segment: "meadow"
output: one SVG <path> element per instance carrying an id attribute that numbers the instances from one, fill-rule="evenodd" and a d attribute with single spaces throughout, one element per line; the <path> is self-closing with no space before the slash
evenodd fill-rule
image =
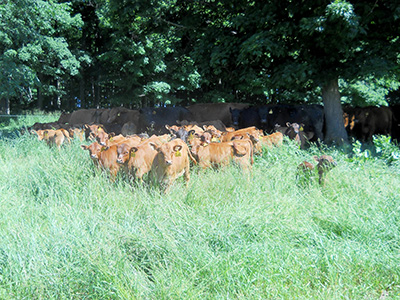
<path id="1" fill-rule="evenodd" d="M 286 139 L 282 147 L 269 150 L 257 157 L 250 176 L 234 166 L 219 170 L 201 170 L 193 166 L 189 188 L 179 179 L 166 195 L 157 187 L 136 183 L 121 175 L 112 183 L 105 173 L 95 169 L 87 152 L 80 148 L 80 140 L 62 147 L 61 151 L 51 148 L 30 134 L 13 133 L 14 129 L 37 121 L 32 116 L 0 128 L 9 133 L 0 138 L 0 299 L 400 299 L 400 168 L 398 147 L 380 137 L 374 150 L 364 150 L 357 142 L 346 148 L 312 147 L 301 151 L 296 144 Z M 332 154 L 338 165 L 328 173 L 325 186 L 320 186 L 316 180 L 307 181 L 296 175 L 298 164 L 320 154 Z M 55 114 L 40 118 L 41 122 L 53 121 Z"/>

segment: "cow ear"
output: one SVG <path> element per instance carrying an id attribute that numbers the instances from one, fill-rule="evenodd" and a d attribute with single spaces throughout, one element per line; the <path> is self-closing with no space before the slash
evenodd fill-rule
<path id="1" fill-rule="evenodd" d="M 289 123 L 288 121 L 286 124 L 287 127 L 290 127 L 291 125 L 290 121 Z"/>
<path id="2" fill-rule="evenodd" d="M 238 140 L 243 139 L 243 135 L 236 135 L 232 137 L 231 140 L 231 141 L 236 140 Z"/>
<path id="3" fill-rule="evenodd" d="M 110 138 L 111 137 L 115 136 L 115 134 L 116 133 L 112 132 L 108 134 Z"/>
<path id="4" fill-rule="evenodd" d="M 170 126 L 166 124 L 165 127 L 167 130 L 170 130 Z"/>
<path id="5" fill-rule="evenodd" d="M 174 145 L 173 151 L 175 152 L 179 152 L 182 148 L 182 146 L 180 145 L 176 145 L 175 147 Z"/>
<path id="6" fill-rule="evenodd" d="M 315 161 L 319 162 L 319 157 L 315 155 L 313 157 Z"/>
<path id="7" fill-rule="evenodd" d="M 102 146 L 100 150 L 100 152 L 102 152 L 107 150 L 110 148 L 107 146 Z"/>
<path id="8" fill-rule="evenodd" d="M 149 142 L 149 146 L 154 150 L 158 151 L 158 147 L 159 148 L 155 143 L 151 142 Z"/>
<path id="9" fill-rule="evenodd" d="M 131 157 L 135 157 L 136 153 L 138 150 L 138 148 L 136 147 L 132 147 L 129 152 L 129 153 Z"/>
<path id="10" fill-rule="evenodd" d="M 86 145 L 81 145 L 80 147 L 84 150 L 88 150 L 89 147 Z"/>

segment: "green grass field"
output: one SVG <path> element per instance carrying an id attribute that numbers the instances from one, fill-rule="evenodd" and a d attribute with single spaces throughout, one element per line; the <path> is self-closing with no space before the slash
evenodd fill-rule
<path id="1" fill-rule="evenodd" d="M 234 166 L 221 170 L 200 170 L 193 167 L 189 189 L 185 187 L 183 180 L 178 180 L 166 196 L 158 187 L 137 184 L 121 176 L 112 184 L 104 172 L 95 170 L 87 152 L 81 149 L 76 141 L 59 151 L 39 141 L 33 135 L 17 135 L 0 140 L 0 299 L 400 299 L 400 164 L 397 159 L 388 160 L 387 152 L 399 150 L 391 144 L 372 157 L 368 152 L 311 147 L 308 151 L 300 150 L 288 139 L 281 148 L 272 149 L 256 159 L 250 176 Z M 327 176 L 325 186 L 320 187 L 316 181 L 307 182 L 296 176 L 297 165 L 304 160 L 312 161 L 312 155 L 331 154 L 339 164 Z M 28 118 L 24 123 L 32 126 L 33 119 Z"/>

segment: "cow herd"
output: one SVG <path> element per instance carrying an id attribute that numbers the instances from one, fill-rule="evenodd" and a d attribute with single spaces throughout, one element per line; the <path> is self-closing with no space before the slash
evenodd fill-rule
<path id="1" fill-rule="evenodd" d="M 183 176 L 188 184 L 190 177 L 190 165 L 197 165 L 202 169 L 223 167 L 233 163 L 240 167 L 247 175 L 251 171 L 255 155 L 261 154 L 266 149 L 282 145 L 284 134 L 296 141 L 300 147 L 304 147 L 304 141 L 321 129 L 310 115 L 317 107 L 306 108 L 301 107 L 298 112 L 293 108 L 287 112 L 284 125 L 276 124 L 273 132 L 266 134 L 265 129 L 260 129 L 255 126 L 237 126 L 235 116 L 239 116 L 238 123 L 243 122 L 240 115 L 248 113 L 249 106 L 230 104 L 213 104 L 207 108 L 216 107 L 217 111 L 211 110 L 207 113 L 206 104 L 197 104 L 196 108 L 148 108 L 140 110 L 130 110 L 121 107 L 107 110 L 79 110 L 68 115 L 62 114 L 58 122 L 41 124 L 37 123 L 30 128 L 30 132 L 51 146 L 59 148 L 73 138 L 90 141 L 90 145 L 82 143 L 81 148 L 89 153 L 91 159 L 96 167 L 107 172 L 113 181 L 120 172 L 141 183 L 145 179 L 162 186 L 166 192 L 177 178 Z M 330 169 L 327 165 L 334 166 L 333 158 L 321 156 L 315 169 L 318 170 L 320 184 L 323 184 L 323 174 Z M 283 114 L 283 108 L 271 107 L 263 118 L 278 120 L 278 115 Z M 314 165 L 307 163 L 308 168 L 298 167 L 299 172 L 306 174 L 314 171 Z M 295 120 L 310 122 L 298 124 Z M 302 116 L 302 119 L 295 119 L 296 115 Z M 260 127 L 269 123 L 262 121 Z"/>

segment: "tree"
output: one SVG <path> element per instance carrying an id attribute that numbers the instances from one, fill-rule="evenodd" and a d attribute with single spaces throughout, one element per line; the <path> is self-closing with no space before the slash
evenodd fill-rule
<path id="1" fill-rule="evenodd" d="M 19 1 L 6 1 L 5 4 L 0 4 L 0 70 L 0 99 L 6 99 L 4 107 L 9 107 L 10 99 L 16 100 L 12 103 L 16 107 L 26 107 L 33 98 L 33 92 L 37 90 L 40 108 L 59 105 L 60 98 L 63 92 L 63 85 L 68 76 L 78 74 L 79 62 L 74 54 L 70 51 L 68 41 L 71 36 L 79 35 L 79 28 L 82 24 L 79 16 L 70 16 L 70 5 L 66 3 L 58 3 L 54 1 L 30 0 L 21 0 Z M 50 100 L 47 104 L 41 101 L 46 95 Z"/>
<path id="2" fill-rule="evenodd" d="M 122 104 L 136 106 L 172 103 L 176 103 L 181 100 L 174 96 L 178 92 L 197 87 L 198 75 L 193 65 L 193 60 L 188 56 L 180 55 L 180 38 L 175 27 L 160 20 L 164 14 L 170 14 L 174 9 L 174 1 L 99 1 L 100 27 L 110 33 L 110 37 L 98 58 L 102 64 L 106 65 L 106 80 L 112 84 L 114 91 L 111 96 L 113 105 Z"/>
<path id="3" fill-rule="evenodd" d="M 193 2 L 185 8 L 182 6 L 181 10 L 190 12 L 182 15 L 181 24 L 190 29 L 198 24 L 195 30 L 188 30 L 192 43 L 191 55 L 198 66 L 204 82 L 213 83 L 213 88 L 224 83 L 232 90 L 237 89 L 246 91 L 246 87 L 251 90 L 265 93 L 269 98 L 278 96 L 286 91 L 302 91 L 306 94 L 320 91 L 324 104 L 327 124 L 326 141 L 340 143 L 347 140 L 347 134 L 343 127 L 342 114 L 338 82 L 339 78 L 349 82 L 360 80 L 373 76 L 377 78 L 392 77 L 399 78 L 399 48 L 400 8 L 393 2 L 334 0 L 336 1 L 257 1 L 244 0 L 240 1 L 211 1 Z"/>

